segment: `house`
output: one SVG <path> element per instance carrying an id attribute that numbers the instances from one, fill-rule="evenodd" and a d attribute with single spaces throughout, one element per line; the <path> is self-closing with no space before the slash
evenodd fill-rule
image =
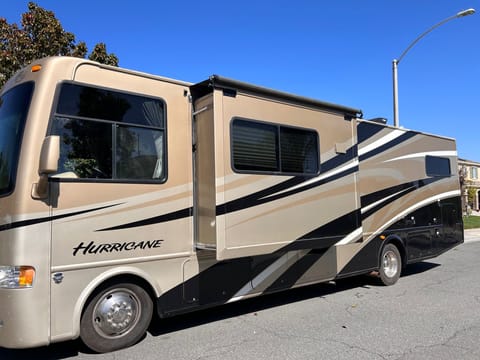
<path id="1" fill-rule="evenodd" d="M 459 158 L 458 161 L 458 165 L 460 178 L 460 182 L 462 187 L 462 208 L 466 212 L 469 206 L 469 210 L 479 211 L 480 207 L 480 162 L 473 161 Z"/>

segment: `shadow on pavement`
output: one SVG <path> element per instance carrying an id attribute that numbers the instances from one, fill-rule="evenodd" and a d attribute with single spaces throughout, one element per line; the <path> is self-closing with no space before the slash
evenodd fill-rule
<path id="1" fill-rule="evenodd" d="M 402 277 L 406 277 L 414 275 L 423 273 L 424 272 L 429 271 L 437 267 L 441 266 L 440 264 L 428 262 L 424 261 L 425 262 L 421 262 L 410 265 L 405 269 L 402 272 Z"/>
<path id="2" fill-rule="evenodd" d="M 55 360 L 72 358 L 78 356 L 79 353 L 87 353 L 90 351 L 78 340 L 76 341 L 70 341 L 54 344 L 48 346 L 29 349 L 6 349 L 0 348 L 0 360 L 28 360 L 33 359 L 44 360 Z"/>

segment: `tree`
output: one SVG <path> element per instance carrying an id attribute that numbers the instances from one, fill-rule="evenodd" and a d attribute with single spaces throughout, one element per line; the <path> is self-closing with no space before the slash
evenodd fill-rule
<path id="1" fill-rule="evenodd" d="M 8 24 L 5 18 L 0 18 L 0 88 L 16 71 L 32 62 L 33 60 L 49 56 L 73 56 L 83 58 L 87 56 L 88 50 L 86 45 L 83 41 L 76 43 L 74 34 L 64 30 L 61 24 L 52 11 L 45 10 L 32 2 L 28 2 L 28 12 L 23 14 L 20 27 L 16 24 Z M 89 59 L 113 66 L 118 66 L 118 58 L 112 53 L 108 54 L 104 43 L 98 43 L 93 50 L 88 56 Z"/>
<path id="2" fill-rule="evenodd" d="M 469 187 L 467 188 L 468 204 L 473 208 L 475 202 L 475 198 L 477 194 L 477 189 L 474 187 Z"/>

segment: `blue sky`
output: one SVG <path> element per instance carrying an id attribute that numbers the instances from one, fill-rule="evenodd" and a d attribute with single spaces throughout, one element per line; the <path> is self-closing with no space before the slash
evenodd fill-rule
<path id="1" fill-rule="evenodd" d="M 477 14 L 453 20 L 434 30 L 419 42 L 403 59 L 398 68 L 400 125 L 407 128 L 456 138 L 460 158 L 480 161 L 480 122 L 476 113 L 480 104 L 480 92 L 477 87 L 480 81 L 480 0 L 317 0 L 167 1 L 137 1 L 84 0 L 77 2 L 54 0 L 37 0 L 37 4 L 54 12 L 66 30 L 74 33 L 77 41 L 84 40 L 91 50 L 97 42 L 106 42 L 108 51 L 118 56 L 123 67 L 192 82 L 202 81 L 212 73 L 300 95 L 362 109 L 365 118 L 386 117 L 393 124 L 392 93 L 392 59 L 398 57 L 416 37 L 436 23 L 464 9 L 473 8 L 478 10 Z M 11 0 L 2 5 L 0 15 L 11 22 L 20 23 L 21 16 L 27 9 L 27 0 Z"/>

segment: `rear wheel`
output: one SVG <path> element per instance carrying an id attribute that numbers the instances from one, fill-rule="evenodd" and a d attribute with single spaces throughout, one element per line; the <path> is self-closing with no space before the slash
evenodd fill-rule
<path id="1" fill-rule="evenodd" d="M 398 280 L 400 276 L 402 267 L 402 261 L 400 253 L 398 249 L 395 245 L 390 243 L 384 246 L 381 253 L 379 273 L 380 279 L 384 285 L 389 286 L 395 284 Z"/>
<path id="2" fill-rule="evenodd" d="M 108 352 L 127 347 L 132 345 L 139 341 L 145 333 L 150 323 L 153 311 L 153 303 L 148 293 L 141 287 L 137 285 L 128 283 L 117 283 L 104 288 L 100 288 L 87 304 L 81 319 L 80 337 L 86 346 L 95 351 L 101 353 Z"/>

